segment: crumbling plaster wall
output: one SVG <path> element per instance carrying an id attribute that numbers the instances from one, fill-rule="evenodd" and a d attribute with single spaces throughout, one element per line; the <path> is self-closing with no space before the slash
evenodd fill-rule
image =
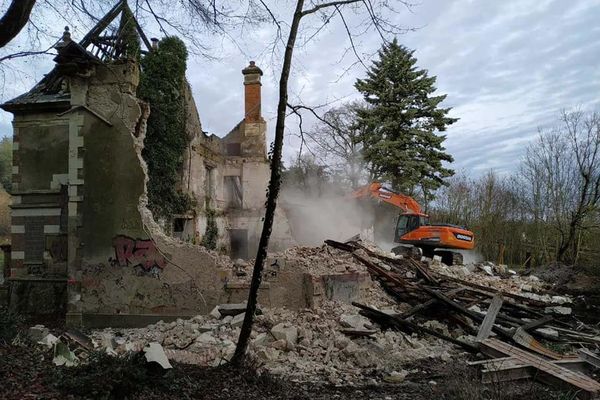
<path id="1" fill-rule="evenodd" d="M 73 120 L 79 121 L 83 160 L 81 187 L 77 191 L 83 201 L 72 218 L 82 220 L 74 231 L 81 241 L 70 243 L 75 249 L 70 270 L 69 305 L 70 323 L 90 326 L 139 324 L 154 320 L 207 313 L 218 303 L 246 300 L 249 287 L 248 280 L 236 278 L 229 258 L 199 246 L 168 237 L 156 222 L 147 206 L 146 186 L 148 182 L 147 168 L 141 154 L 143 147 L 149 107 L 134 96 L 138 66 L 129 64 L 96 67 L 111 70 L 98 72 L 80 89 L 85 90 L 87 109 L 72 113 Z M 292 262 L 271 272 L 260 290 L 259 299 L 262 305 L 301 308 L 311 304 L 306 295 L 319 289 L 306 290 L 305 275 Z M 261 179 L 265 184 L 255 195 L 256 209 L 240 210 L 240 214 L 218 219 L 220 233 L 232 228 L 244 227 L 257 235 L 251 239 L 257 242 L 260 235 L 268 165 L 263 163 Z M 227 168 L 217 168 L 215 202 L 222 194 L 222 178 Z M 241 163 L 236 166 L 247 174 L 255 173 L 252 163 Z M 119 77 L 116 81 L 110 80 L 113 75 Z"/>
<path id="2" fill-rule="evenodd" d="M 191 315 L 208 312 L 221 299 L 224 284 L 230 277 L 231 271 L 217 267 L 218 256 L 201 247 L 174 241 L 162 233 L 146 206 L 147 170 L 141 155 L 143 144 L 148 107 L 134 96 L 137 79 L 137 65 L 131 64 L 99 66 L 87 89 L 87 105 L 107 121 L 84 112 L 81 133 L 85 147 L 83 165 L 84 184 L 79 249 L 81 271 L 73 271 L 74 276 L 81 274 L 81 293 L 76 293 L 76 287 L 71 284 L 70 303 L 79 303 L 79 308 L 71 308 L 71 314 L 79 309 L 84 323 L 94 324 L 101 320 L 103 315 L 119 314 L 156 315 Z"/>

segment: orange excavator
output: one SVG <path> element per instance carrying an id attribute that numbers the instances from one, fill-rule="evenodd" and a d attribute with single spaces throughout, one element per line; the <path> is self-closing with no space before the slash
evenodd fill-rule
<path id="1" fill-rule="evenodd" d="M 440 256 L 445 265 L 462 264 L 463 260 L 462 254 L 451 250 L 472 250 L 474 246 L 474 236 L 472 232 L 460 226 L 448 224 L 430 224 L 428 215 L 423 213 L 419 204 L 411 197 L 391 191 L 378 182 L 374 182 L 369 185 L 360 188 L 351 194 L 354 199 L 371 199 L 381 202 L 385 202 L 402 210 L 396 222 L 394 242 L 401 244 L 391 250 L 396 254 L 410 255 L 418 252 L 427 257 L 431 258 L 435 255 Z"/>

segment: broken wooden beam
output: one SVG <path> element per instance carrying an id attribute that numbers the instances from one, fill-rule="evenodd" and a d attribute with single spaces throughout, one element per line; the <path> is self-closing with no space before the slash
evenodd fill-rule
<path id="1" fill-rule="evenodd" d="M 407 311 L 399 315 L 399 318 L 405 319 L 410 317 L 414 315 L 431 307 L 436 304 L 439 304 L 439 300 L 435 299 L 431 299 L 423 303 L 418 304 Z M 460 287 L 447 292 L 446 295 L 450 298 L 452 298 L 459 293 L 465 289 Z"/>
<path id="2" fill-rule="evenodd" d="M 434 272 L 434 275 L 439 279 L 452 281 L 456 283 L 476 289 L 481 292 L 487 292 L 486 294 L 491 297 L 495 294 L 500 294 L 506 298 L 510 298 L 518 300 L 523 303 L 526 303 L 540 307 L 545 307 L 549 305 L 544 302 L 515 294 L 507 292 L 491 287 L 481 285 L 468 281 L 457 278 L 450 276 Z"/>
<path id="3" fill-rule="evenodd" d="M 525 331 L 529 331 L 542 326 L 550 322 L 554 319 L 552 316 L 548 315 L 539 319 L 533 320 L 522 325 L 521 328 Z"/>
<path id="4" fill-rule="evenodd" d="M 523 364 L 535 368 L 536 371 L 531 378 L 556 386 L 567 387 L 578 392 L 578 396 L 588 399 L 600 394 L 600 383 L 585 375 L 577 372 L 572 371 L 554 362 L 545 359 L 529 352 L 510 345 L 494 338 L 488 338 L 479 343 L 480 348 L 483 353 L 489 356 L 496 357 L 512 357 Z"/>
<path id="5" fill-rule="evenodd" d="M 596 354 L 587 349 L 578 349 L 578 354 L 581 359 L 597 368 L 600 368 L 600 357 Z"/>
<path id="6" fill-rule="evenodd" d="M 496 317 L 500 310 L 502 306 L 503 302 L 503 298 L 499 295 L 495 295 L 493 298 L 477 334 L 476 341 L 478 342 L 489 337 L 496 319 Z"/>
<path id="7" fill-rule="evenodd" d="M 479 352 L 478 346 L 473 344 L 450 337 L 434 330 L 417 324 L 382 312 L 365 305 L 355 302 L 351 303 L 366 313 L 362 314 L 376 321 L 376 322 L 381 321 L 388 325 L 403 331 L 416 332 L 424 333 L 444 340 L 454 344 L 460 346 L 470 352 L 476 353 Z"/>
<path id="8" fill-rule="evenodd" d="M 521 328 L 517 328 L 512 336 L 512 340 L 516 343 L 526 348 L 535 352 L 551 359 L 558 360 L 564 356 L 545 347 L 539 342 Z"/>

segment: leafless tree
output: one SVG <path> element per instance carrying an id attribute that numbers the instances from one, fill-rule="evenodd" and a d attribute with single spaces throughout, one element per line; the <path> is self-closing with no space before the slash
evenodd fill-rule
<path id="1" fill-rule="evenodd" d="M 500 242 L 506 247 L 507 261 L 519 262 L 526 253 L 535 253 L 540 263 L 555 260 L 574 263 L 579 259 L 582 249 L 589 255 L 593 249 L 598 248 L 600 182 L 600 117 L 597 113 L 563 112 L 558 126 L 540 131 L 538 137 L 530 143 L 516 173 L 509 176 L 502 176 L 492 172 L 478 178 L 459 177 L 448 180 L 449 186 L 438 191 L 432 214 L 449 222 L 468 226 L 475 232 L 478 250 L 487 258 L 495 259 Z"/>
<path id="2" fill-rule="evenodd" d="M 286 111 L 288 106 L 288 85 L 292 64 L 293 55 L 301 22 L 305 17 L 320 16 L 324 25 L 330 23 L 332 17 L 337 15 L 345 27 L 353 49 L 352 33 L 349 29 L 344 16 L 344 12 L 349 11 L 355 12 L 365 16 L 365 22 L 362 29 L 375 29 L 384 41 L 387 34 L 397 34 L 400 30 L 394 23 L 390 22 L 389 15 L 396 12 L 387 0 L 339 0 L 335 1 L 297 0 L 291 21 L 286 42 L 279 84 L 279 94 L 275 132 L 275 138 L 272 149 L 271 158 L 271 174 L 268 189 L 265 217 L 254 266 L 246 313 L 232 362 L 235 365 L 240 365 L 244 362 L 255 314 L 260 283 L 273 223 L 281 181 L 281 166 L 283 142 L 285 130 Z M 267 8 L 273 19 L 273 23 L 281 27 L 279 19 Z M 404 1 L 398 0 L 397 3 L 407 5 Z M 266 8 L 265 3 L 261 2 Z"/>
<path id="3" fill-rule="evenodd" d="M 531 188 L 529 199 L 535 217 L 549 222 L 558 233 L 556 256 L 561 261 L 573 261 L 578 255 L 578 236 L 584 231 L 596 226 L 596 219 L 600 198 L 600 116 L 596 113 L 570 112 L 562 111 L 559 126 L 541 133 L 537 141 L 529 147 L 525 162 L 525 177 Z"/>
<path id="4" fill-rule="evenodd" d="M 323 116 L 318 118 L 318 122 L 304 135 L 307 146 L 312 146 L 314 151 L 320 160 L 329 167 L 337 178 L 349 183 L 350 188 L 354 189 L 368 181 L 369 177 L 366 171 L 366 164 L 362 156 L 361 129 L 356 122 L 356 110 L 365 106 L 359 102 L 353 102 L 328 110 Z"/>

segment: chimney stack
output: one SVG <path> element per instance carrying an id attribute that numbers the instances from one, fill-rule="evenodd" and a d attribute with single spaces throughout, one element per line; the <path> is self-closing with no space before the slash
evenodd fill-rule
<path id="1" fill-rule="evenodd" d="M 254 61 L 250 61 L 250 64 L 241 71 L 244 76 L 245 98 L 245 122 L 252 123 L 262 122 L 261 109 L 261 77 L 263 74 L 262 70 L 256 66 Z"/>

